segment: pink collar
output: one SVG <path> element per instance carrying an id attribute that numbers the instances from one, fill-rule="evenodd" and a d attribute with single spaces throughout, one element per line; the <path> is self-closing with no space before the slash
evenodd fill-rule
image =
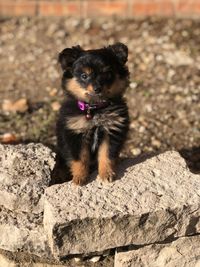
<path id="1" fill-rule="evenodd" d="M 93 104 L 90 104 L 83 101 L 78 101 L 78 106 L 80 110 L 84 111 L 90 109 L 96 109 L 106 107 L 108 106 L 108 101 L 104 100 L 104 101 Z"/>
<path id="2" fill-rule="evenodd" d="M 78 106 L 80 110 L 84 111 L 88 109 L 89 108 L 89 104 L 86 103 L 82 101 L 78 101 Z"/>
<path id="3" fill-rule="evenodd" d="M 83 101 L 78 101 L 78 106 L 81 111 L 85 111 L 85 110 L 87 111 L 86 118 L 87 119 L 92 119 L 91 110 L 97 109 L 100 108 L 107 107 L 108 105 L 108 101 L 104 101 L 93 104 L 89 104 Z"/>

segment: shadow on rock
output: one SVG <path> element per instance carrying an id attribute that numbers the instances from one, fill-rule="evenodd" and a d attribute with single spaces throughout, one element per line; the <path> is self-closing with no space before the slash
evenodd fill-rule
<path id="1" fill-rule="evenodd" d="M 56 163 L 54 169 L 52 173 L 51 185 L 63 183 L 72 180 L 72 176 L 70 172 L 69 167 L 67 167 L 63 159 L 57 155 L 56 158 Z M 115 180 L 117 180 L 121 179 L 124 175 L 127 169 L 128 168 L 135 165 L 143 162 L 159 154 L 160 153 L 150 153 L 152 154 L 145 155 L 141 155 L 135 158 L 120 158 L 118 163 L 116 173 L 117 171 L 117 176 Z M 97 164 L 96 162 L 93 162 L 90 167 L 90 175 L 87 180 L 86 185 L 97 179 L 98 179 Z"/>
<path id="2" fill-rule="evenodd" d="M 117 176 L 116 180 L 122 179 L 120 178 L 123 177 L 126 172 L 127 168 L 130 168 L 128 167 L 133 166 L 141 163 L 155 156 L 159 155 L 159 153 L 153 153 L 149 154 L 144 154 L 137 156 L 139 157 L 133 158 L 121 158 L 119 159 L 119 163 L 117 169 Z"/>
<path id="3" fill-rule="evenodd" d="M 65 163 L 63 159 L 57 154 L 56 157 L 56 163 L 52 172 L 51 177 L 51 184 L 49 185 L 59 184 L 70 181 L 72 178 L 69 168 Z"/>
<path id="4" fill-rule="evenodd" d="M 193 147 L 191 148 L 184 148 L 179 151 L 180 155 L 185 159 L 187 165 L 191 172 L 195 174 L 199 174 L 200 172 L 200 147 Z"/>

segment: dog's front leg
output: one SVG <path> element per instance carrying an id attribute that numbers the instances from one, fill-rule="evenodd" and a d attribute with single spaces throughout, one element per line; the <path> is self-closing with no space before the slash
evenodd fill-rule
<path id="1" fill-rule="evenodd" d="M 70 163 L 71 172 L 73 177 L 73 182 L 77 185 L 82 185 L 86 183 L 87 178 L 89 174 L 89 151 L 87 146 L 83 145 L 82 146 L 80 151 L 80 155 L 78 160 L 72 160 Z"/>
<path id="2" fill-rule="evenodd" d="M 100 179 L 104 181 L 112 182 L 115 177 L 115 167 L 116 159 L 110 157 L 110 142 L 109 137 L 110 136 L 106 135 L 103 140 L 99 147 L 98 156 L 98 170 Z"/>

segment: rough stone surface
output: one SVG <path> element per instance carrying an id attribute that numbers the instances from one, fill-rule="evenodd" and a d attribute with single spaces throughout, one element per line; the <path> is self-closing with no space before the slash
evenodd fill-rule
<path id="1" fill-rule="evenodd" d="M 39 263 L 33 263 L 31 267 L 69 267 L 71 266 L 63 265 L 59 265 L 55 264 L 57 265 L 53 264 Z M 27 264 L 21 265 L 21 267 L 30 267 L 29 263 L 25 263 Z M 17 265 L 16 267 L 18 267 Z"/>
<path id="2" fill-rule="evenodd" d="M 200 195 L 200 175 L 196 175 L 190 172 L 183 158 L 176 152 L 166 152 L 155 157 L 147 159 L 140 163 L 133 160 L 125 160 L 120 166 L 118 171 L 119 179 L 110 184 L 102 184 L 96 180 L 89 182 L 86 186 L 80 187 L 76 187 L 70 182 L 64 184 L 52 186 L 46 189 L 44 212 L 44 226 L 47 233 L 50 246 L 54 254 L 59 258 L 69 254 L 88 253 L 131 244 L 136 244 L 140 245 L 153 243 L 159 241 L 168 240 L 175 237 L 193 234 L 200 231 L 199 215 Z"/>
<path id="3" fill-rule="evenodd" d="M 3 255 L 0 254 L 0 266 L 5 267 L 16 267 L 16 263 L 13 261 L 9 259 Z"/>
<path id="4" fill-rule="evenodd" d="M 43 199 L 44 189 L 49 185 L 51 177 L 50 178 L 50 173 L 54 166 L 55 161 L 54 160 L 55 155 L 51 151 L 50 149 L 46 147 L 41 144 L 30 144 L 26 145 L 18 145 L 14 146 L 8 145 L 0 145 L 0 204 L 10 210 L 19 211 L 31 212 L 36 213 L 40 213 L 43 209 Z"/>
<path id="5" fill-rule="evenodd" d="M 115 258 L 115 262 L 114 267 L 153 267 L 151 266 L 158 267 L 200 267 L 200 236 L 194 236 L 192 237 L 188 237 L 180 238 L 172 243 L 164 244 L 155 244 L 151 245 L 135 250 L 124 252 L 116 253 Z"/>
<path id="6" fill-rule="evenodd" d="M 0 248 L 9 251 L 15 252 L 19 251 L 24 252 L 46 258 L 53 258 L 51 253 L 43 227 L 42 222 L 42 215 L 37 214 L 19 213 L 7 210 L 1 206 L 0 209 Z"/>
<path id="7" fill-rule="evenodd" d="M 7 257 L 4 255 L 0 254 L 0 267 L 66 267 L 64 266 L 68 267 L 70 266 L 64 265 L 59 265 L 44 263 L 35 263 L 31 261 L 32 262 L 27 262 L 21 261 L 23 262 L 16 262 L 13 258 L 12 260 Z"/>

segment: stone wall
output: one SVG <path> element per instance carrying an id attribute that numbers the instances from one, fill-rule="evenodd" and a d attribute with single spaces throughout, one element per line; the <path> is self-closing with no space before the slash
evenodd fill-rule
<path id="1" fill-rule="evenodd" d="M 13 259 L 24 253 L 30 259 L 34 259 L 34 264 L 28 265 L 24 259 L 20 266 L 54 266 L 46 264 L 58 264 L 66 266 L 76 266 L 77 259 L 84 260 L 82 266 L 98 266 L 97 263 L 90 263 L 88 259 L 94 262 L 102 259 L 101 266 L 127 267 L 132 266 L 199 266 L 200 262 L 199 236 L 200 230 L 200 175 L 191 173 L 182 157 L 176 151 L 170 151 L 151 158 L 129 159 L 123 160 L 118 169 L 118 177 L 115 182 L 106 184 L 96 179 L 97 174 L 93 173 L 88 184 L 82 187 L 78 187 L 69 182 L 50 186 L 51 174 L 55 164 L 55 154 L 48 148 L 40 144 L 10 146 L 6 145 L 0 145 L 0 249 L 15 256 L 8 258 L 4 255 L 0 257 L 0 266 L 5 267 L 1 262 L 7 262 L 8 266 L 17 266 Z"/>

